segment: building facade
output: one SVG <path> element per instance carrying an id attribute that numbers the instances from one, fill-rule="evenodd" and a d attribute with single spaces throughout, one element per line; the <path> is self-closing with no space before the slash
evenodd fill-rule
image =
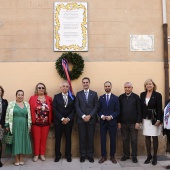
<path id="1" fill-rule="evenodd" d="M 85 61 L 85 66 L 83 74 L 79 79 L 72 81 L 72 84 L 74 93 L 82 89 L 81 79 L 86 76 L 91 79 L 91 83 L 90 88 L 98 92 L 99 96 L 104 94 L 103 83 L 108 80 L 112 82 L 113 86 L 112 92 L 118 96 L 124 92 L 123 86 L 125 82 L 129 81 L 133 83 L 135 93 L 140 94 L 144 89 L 144 81 L 149 78 L 152 78 L 158 86 L 158 91 L 164 96 L 164 80 L 163 45 L 162 12 L 162 0 L 85 0 L 88 4 L 88 42 L 89 48 L 87 52 L 79 52 Z M 53 52 L 53 6 L 54 0 L 0 0 L 0 84 L 5 88 L 5 98 L 9 101 L 15 100 L 15 91 L 22 88 L 25 92 L 25 98 L 26 102 L 34 92 L 35 85 L 40 81 L 46 84 L 48 93 L 51 97 L 60 92 L 59 86 L 62 81 L 55 68 L 55 61 L 61 56 L 62 52 Z M 130 51 L 130 35 L 154 35 L 154 51 Z M 73 132 L 73 156 L 79 156 L 79 148 L 77 139 L 77 125 L 75 124 Z M 100 157 L 100 150 L 99 125 L 97 125 L 95 137 L 95 155 Z M 54 156 L 54 138 L 48 138 L 47 155 Z M 139 155 L 145 154 L 144 138 L 140 129 L 139 138 Z M 166 147 L 166 141 L 164 137 L 160 136 L 159 153 L 165 153 Z M 117 155 L 122 155 L 122 143 L 119 131 L 117 137 Z M 167 0 L 167 18 L 169 24 L 170 22 L 170 2 Z M 59 0 L 56 2 L 67 2 L 63 0 Z M 170 27 L 167 31 L 170 32 Z M 73 2 L 80 2 L 76 0 Z"/>

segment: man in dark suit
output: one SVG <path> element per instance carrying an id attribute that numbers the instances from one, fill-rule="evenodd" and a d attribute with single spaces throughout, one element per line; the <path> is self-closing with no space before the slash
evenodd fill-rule
<path id="1" fill-rule="evenodd" d="M 137 145 L 138 129 L 140 128 L 141 118 L 141 112 L 140 99 L 138 95 L 132 92 L 133 88 L 132 84 L 130 82 L 126 82 L 124 85 L 124 87 L 125 93 L 119 96 L 120 106 L 120 114 L 118 118 L 118 128 L 121 129 L 122 138 L 123 142 L 123 151 L 124 155 L 121 159 L 121 161 L 126 161 L 130 156 L 130 141 L 131 143 L 131 148 L 132 150 L 131 155 L 133 164 L 138 162 L 137 157 Z"/>
<path id="2" fill-rule="evenodd" d="M 95 125 L 97 122 L 97 118 L 98 102 L 98 98 L 97 93 L 91 90 L 89 90 L 90 83 L 90 79 L 86 77 L 82 79 L 83 90 L 77 93 L 76 98 L 75 106 L 77 115 L 77 120 L 79 133 L 79 137 L 80 157 L 80 162 L 84 162 L 87 155 L 89 162 L 94 162 L 93 156 L 94 154 L 94 139 Z"/>
<path id="3" fill-rule="evenodd" d="M 62 92 L 54 96 L 53 103 L 53 114 L 54 116 L 53 121 L 55 128 L 55 156 L 56 156 L 54 161 L 57 162 L 61 159 L 61 154 L 60 149 L 62 133 L 64 130 L 65 134 L 66 141 L 65 148 L 65 156 L 67 160 L 67 162 L 71 162 L 72 161 L 71 154 L 71 139 L 72 129 L 74 121 L 75 109 L 75 97 L 68 94 L 69 88 L 69 83 L 66 81 L 62 83 L 60 87 L 61 91 Z"/>
<path id="4" fill-rule="evenodd" d="M 119 101 L 118 97 L 111 93 L 112 84 L 108 81 L 107 80 L 104 84 L 104 87 L 106 94 L 100 96 L 99 101 L 99 110 L 98 114 L 100 118 L 100 129 L 101 147 L 101 158 L 98 163 L 102 163 L 107 160 L 106 141 L 106 137 L 107 131 L 109 132 L 110 140 L 110 160 L 114 163 L 116 164 L 117 162 L 115 158 L 116 146 L 116 140 L 117 122 L 117 117 L 119 114 L 120 110 L 119 105 Z"/>

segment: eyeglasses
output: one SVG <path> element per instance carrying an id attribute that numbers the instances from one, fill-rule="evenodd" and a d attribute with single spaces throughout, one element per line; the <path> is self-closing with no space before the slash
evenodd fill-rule
<path id="1" fill-rule="evenodd" d="M 81 82 L 84 84 L 88 84 L 90 82 Z"/>
<path id="2" fill-rule="evenodd" d="M 45 87 L 38 87 L 38 89 L 45 89 Z"/>

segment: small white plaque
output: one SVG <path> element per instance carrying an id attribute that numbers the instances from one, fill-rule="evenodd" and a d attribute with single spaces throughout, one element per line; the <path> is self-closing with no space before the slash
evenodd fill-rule
<path id="1" fill-rule="evenodd" d="M 54 51 L 88 51 L 87 22 L 87 2 L 55 2 L 54 5 Z"/>
<path id="2" fill-rule="evenodd" d="M 168 44 L 170 44 L 170 35 L 168 38 Z"/>
<path id="3" fill-rule="evenodd" d="M 154 35 L 130 35 L 130 51 L 154 51 Z"/>

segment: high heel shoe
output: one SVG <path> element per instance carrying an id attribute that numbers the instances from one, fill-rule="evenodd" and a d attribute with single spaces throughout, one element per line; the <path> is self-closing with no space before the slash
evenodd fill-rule
<path id="1" fill-rule="evenodd" d="M 146 160 L 145 160 L 144 164 L 149 164 L 152 158 L 152 155 L 148 155 Z"/>
<path id="2" fill-rule="evenodd" d="M 157 156 L 153 156 L 152 165 L 155 165 L 153 166 L 157 165 Z"/>

